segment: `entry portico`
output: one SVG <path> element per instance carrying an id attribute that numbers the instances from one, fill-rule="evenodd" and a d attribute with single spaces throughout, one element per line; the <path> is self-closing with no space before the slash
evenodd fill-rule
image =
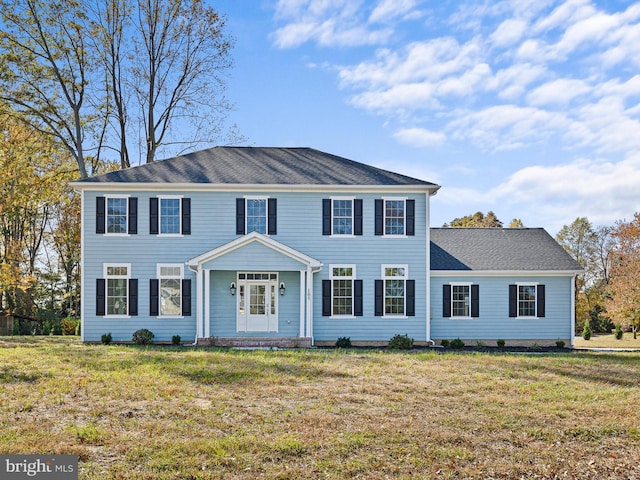
<path id="1" fill-rule="evenodd" d="M 322 269 L 321 262 L 266 235 L 254 231 L 195 257 L 187 262 L 188 267 L 196 273 L 196 330 L 198 339 L 208 341 L 213 338 L 244 337 L 248 336 L 274 340 L 284 337 L 293 337 L 313 345 L 313 275 Z M 292 312 L 292 298 L 285 303 L 285 291 L 290 295 L 298 295 L 297 308 Z M 295 333 L 292 323 L 298 323 Z M 289 306 L 287 311 L 280 306 Z M 283 310 L 289 314 L 280 315 Z"/>

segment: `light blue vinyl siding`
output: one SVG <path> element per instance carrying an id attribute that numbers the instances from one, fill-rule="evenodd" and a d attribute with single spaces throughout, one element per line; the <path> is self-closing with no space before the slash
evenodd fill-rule
<path id="1" fill-rule="evenodd" d="M 490 340 L 494 339 L 517 340 L 535 339 L 540 340 L 571 339 L 571 288 L 572 276 L 503 276 L 459 276 L 445 277 L 431 276 L 431 302 L 432 307 L 431 336 L 434 340 L 459 338 L 464 339 Z M 455 319 L 443 317 L 443 285 L 451 282 L 467 282 L 479 285 L 479 318 Z M 527 282 L 545 284 L 545 317 L 530 319 L 509 318 L 509 284 L 525 283 Z"/>
<path id="2" fill-rule="evenodd" d="M 315 339 L 332 341 L 342 336 L 350 336 L 352 340 L 387 340 L 396 334 L 407 334 L 417 340 L 426 339 L 426 193 L 405 194 L 342 192 L 321 192 L 189 191 L 177 190 L 162 190 L 161 195 L 176 195 L 191 199 L 191 235 L 161 236 L 149 234 L 149 199 L 159 192 L 124 190 L 118 192 L 108 191 L 110 195 L 121 193 L 138 198 L 138 235 L 112 236 L 95 233 L 95 198 L 108 192 L 84 191 L 84 335 L 86 341 L 99 341 L 101 334 L 111 332 L 114 341 L 128 341 L 137 328 L 147 328 L 155 334 L 158 341 L 170 341 L 172 336 L 178 334 L 185 340 L 194 340 L 196 331 L 196 274 L 184 266 L 184 276 L 192 281 L 192 316 L 177 319 L 149 317 L 149 280 L 155 278 L 157 263 L 179 263 L 184 265 L 186 261 L 236 239 L 235 199 L 250 196 L 277 198 L 277 233 L 273 239 L 320 261 L 323 265 L 321 271 L 313 275 L 314 288 L 313 313 Z M 229 292 L 229 284 L 238 271 L 276 271 L 287 285 L 286 295 L 281 298 L 278 336 L 298 336 L 300 329 L 299 271 L 304 267 L 299 262 L 254 243 L 239 249 L 213 261 L 210 294 L 211 336 L 240 335 L 235 332 L 235 302 Z M 103 278 L 103 263 L 131 263 L 131 277 L 139 280 L 138 317 L 123 318 L 96 317 L 95 290 L 96 278 Z M 330 264 L 355 264 L 356 278 L 364 281 L 364 316 L 351 319 L 334 319 L 322 316 L 322 280 L 329 278 Z M 409 279 L 416 280 L 416 316 L 404 319 L 374 316 L 374 281 L 381 278 L 381 264 L 403 264 L 409 267 Z M 363 235 L 346 238 L 322 236 L 322 199 L 333 196 L 347 196 L 363 199 Z M 415 236 L 392 238 L 374 235 L 374 200 L 391 197 L 415 199 Z"/>

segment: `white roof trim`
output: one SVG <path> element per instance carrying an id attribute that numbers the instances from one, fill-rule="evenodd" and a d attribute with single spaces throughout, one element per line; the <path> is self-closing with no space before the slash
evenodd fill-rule
<path id="1" fill-rule="evenodd" d="M 275 240 L 267 236 L 254 231 L 246 235 L 242 236 L 191 259 L 187 261 L 188 267 L 197 268 L 203 264 L 243 247 L 253 242 L 257 242 L 273 250 L 304 264 L 308 267 L 319 270 L 322 266 L 321 262 L 301 252 Z"/>
<path id="2" fill-rule="evenodd" d="M 431 270 L 430 273 L 432 277 L 467 276 L 471 277 L 488 276 L 572 276 L 583 272 L 581 270 L 535 270 L 533 271 L 525 270 L 447 270 Z"/>
<path id="3" fill-rule="evenodd" d="M 332 192 L 385 192 L 420 193 L 429 192 L 432 196 L 439 189 L 440 185 L 350 185 L 310 184 L 227 184 L 201 183 L 166 183 L 102 182 L 82 182 L 78 181 L 69 183 L 76 191 L 115 191 L 120 192 L 143 191 L 215 191 L 288 192 L 309 191 Z"/>

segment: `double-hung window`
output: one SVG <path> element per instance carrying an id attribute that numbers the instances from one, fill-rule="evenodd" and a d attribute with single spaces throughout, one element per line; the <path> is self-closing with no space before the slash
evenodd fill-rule
<path id="1" fill-rule="evenodd" d="M 353 235 L 353 199 L 334 198 L 336 199 L 332 199 L 332 235 Z"/>
<path id="2" fill-rule="evenodd" d="M 459 283 L 454 282 L 443 285 L 443 317 L 457 319 L 472 319 L 480 316 L 479 310 L 480 306 L 479 297 L 479 285 L 470 283 Z"/>
<path id="3" fill-rule="evenodd" d="M 128 303 L 129 295 L 129 281 L 131 268 L 129 264 L 106 264 L 104 267 L 104 277 L 106 281 L 106 315 L 111 316 L 127 316 L 129 313 L 129 307 Z"/>
<path id="4" fill-rule="evenodd" d="M 539 318 L 545 316 L 545 285 L 534 283 L 523 283 L 509 285 L 509 316 L 519 318 Z"/>
<path id="5" fill-rule="evenodd" d="M 127 234 L 127 214 L 128 198 L 124 197 L 106 197 L 107 209 L 107 222 L 106 233 L 113 234 Z"/>
<path id="6" fill-rule="evenodd" d="M 451 316 L 455 318 L 456 317 L 466 318 L 470 317 L 470 306 L 471 284 L 466 284 L 462 285 L 454 284 L 451 287 Z"/>
<path id="7" fill-rule="evenodd" d="M 181 234 L 181 198 L 169 197 L 165 198 L 160 196 L 159 203 L 160 234 Z"/>
<path id="8" fill-rule="evenodd" d="M 264 197 L 245 197 L 236 199 L 236 234 L 241 235 L 256 232 L 267 235 L 273 235 L 277 234 L 277 199 Z"/>
<path id="9" fill-rule="evenodd" d="M 388 198 L 384 199 L 377 199 L 375 202 L 375 235 L 381 235 L 393 237 L 398 237 L 411 236 L 415 235 L 415 200 L 411 199 L 397 198 Z"/>
<path id="10" fill-rule="evenodd" d="M 137 198 L 126 195 L 109 195 L 96 197 L 96 234 L 118 235 L 137 234 Z"/>
<path id="11" fill-rule="evenodd" d="M 180 264 L 159 264 L 157 267 L 157 274 L 159 281 L 159 316 L 179 316 L 183 313 L 181 304 L 182 298 L 181 286 L 183 275 L 183 266 Z"/>
<path id="12" fill-rule="evenodd" d="M 267 198 L 246 198 L 246 234 L 255 231 L 262 234 L 267 234 Z"/>
<path id="13" fill-rule="evenodd" d="M 408 275 L 408 267 L 405 265 L 402 266 L 382 265 L 384 284 L 384 316 L 406 316 L 406 282 Z"/>
<path id="14" fill-rule="evenodd" d="M 330 278 L 322 281 L 322 308 L 323 316 L 340 317 L 357 317 L 363 315 L 363 281 L 356 279 L 356 265 L 330 265 L 329 271 Z"/>
<path id="15" fill-rule="evenodd" d="M 331 266 L 331 273 L 332 290 L 331 299 L 331 316 L 354 316 L 354 292 L 355 266 L 351 265 L 345 265 L 343 266 Z"/>

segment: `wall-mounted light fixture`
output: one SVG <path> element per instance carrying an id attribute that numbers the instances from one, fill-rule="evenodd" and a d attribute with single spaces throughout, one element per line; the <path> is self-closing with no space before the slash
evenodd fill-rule
<path id="1" fill-rule="evenodd" d="M 285 283 L 281 281 L 279 289 L 280 291 L 280 295 L 283 296 L 285 292 Z"/>
<path id="2" fill-rule="evenodd" d="M 236 286 L 235 282 L 232 282 L 230 285 L 230 292 L 233 297 L 236 293 Z"/>

